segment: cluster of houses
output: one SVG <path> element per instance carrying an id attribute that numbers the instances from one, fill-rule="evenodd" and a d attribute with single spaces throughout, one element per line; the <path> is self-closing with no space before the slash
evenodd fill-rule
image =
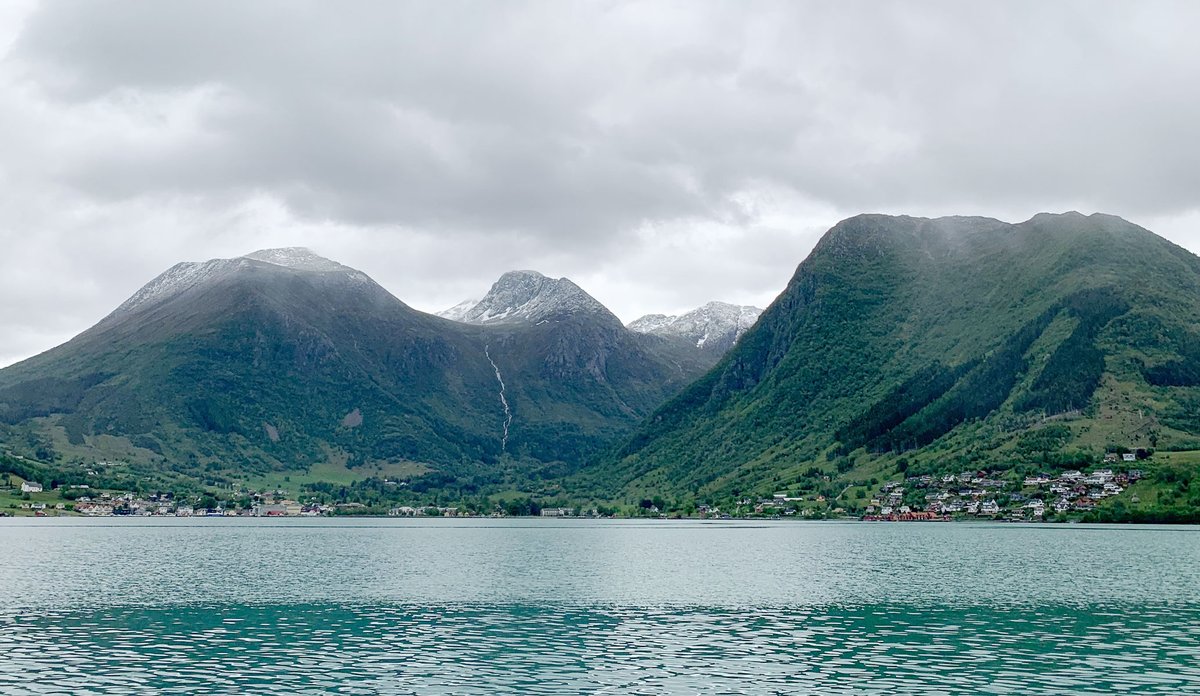
<path id="1" fill-rule="evenodd" d="M 754 514 L 774 514 L 795 515 L 795 510 L 794 504 L 803 501 L 803 497 L 792 496 L 784 493 L 775 493 L 772 498 L 744 499 L 738 501 L 739 508 L 752 508 Z M 818 503 L 825 503 L 825 496 L 818 495 L 812 499 Z"/>
<path id="2" fill-rule="evenodd" d="M 35 515 L 42 516 L 46 515 L 48 510 L 65 511 L 65 503 L 57 503 L 53 504 L 42 502 L 26 502 L 19 505 L 20 509 L 30 510 L 34 511 Z"/>
<path id="3" fill-rule="evenodd" d="M 83 495 L 77 498 L 73 508 L 76 513 L 88 516 L 163 516 L 186 517 L 206 516 L 211 517 L 249 516 L 264 517 L 291 516 L 315 516 L 332 513 L 335 507 L 319 505 L 304 505 L 292 500 L 266 498 L 245 508 L 219 506 L 213 509 L 199 508 L 187 502 L 177 501 L 166 495 L 153 495 L 143 498 L 130 493 L 116 495 L 106 492 L 99 492 L 92 496 Z M 56 509 L 63 510 L 65 505 L 58 504 Z"/>
<path id="4" fill-rule="evenodd" d="M 1042 520 L 1050 512 L 1061 514 L 1093 510 L 1102 499 L 1120 494 L 1131 484 L 1143 477 L 1141 470 L 1135 469 L 1117 473 L 1108 467 L 1087 473 L 1076 470 L 1065 471 L 1057 475 L 1039 474 L 1028 476 L 1021 481 L 1007 481 L 994 474 L 983 471 L 971 471 L 937 477 L 928 475 L 885 483 L 877 496 L 869 501 L 864 519 L 897 521 L 943 519 L 967 516 L 1018 521 Z M 1132 454 L 1124 461 L 1135 461 Z"/>
<path id="5" fill-rule="evenodd" d="M 468 516 L 468 512 L 462 511 L 457 507 L 434 507 L 436 506 L 424 507 L 400 506 L 389 509 L 388 515 L 392 517 L 421 517 L 425 516 L 444 517 L 451 517 Z"/>
<path id="6" fill-rule="evenodd" d="M 842 515 L 846 513 L 846 508 L 837 505 L 836 498 L 830 499 L 822 494 L 807 496 L 797 496 L 784 493 L 775 493 L 772 497 L 742 498 L 736 501 L 735 516 L 799 516 L 805 518 L 812 517 L 817 511 L 829 505 L 828 512 L 834 515 Z M 706 515 L 705 506 L 701 506 L 700 517 L 729 519 L 732 515 L 721 513 L 715 506 Z"/>
<path id="7" fill-rule="evenodd" d="M 422 507 L 401 506 L 389 509 L 388 515 L 394 517 L 464 517 L 477 516 L 476 513 L 456 507 L 438 507 L 434 506 Z M 561 507 L 548 507 L 540 509 L 539 516 L 544 517 L 578 517 L 576 509 Z M 508 513 L 497 507 L 489 516 L 494 517 L 505 517 Z M 598 511 L 594 509 L 583 514 L 588 517 L 599 517 Z"/>
<path id="8" fill-rule="evenodd" d="M 241 515 L 260 517 L 287 517 L 296 516 L 311 517 L 332 514 L 338 506 L 311 504 L 302 504 L 294 500 L 283 498 L 278 499 L 268 496 L 258 500 L 251 507 L 240 512 Z M 348 503 L 339 507 L 365 507 L 358 503 Z"/>

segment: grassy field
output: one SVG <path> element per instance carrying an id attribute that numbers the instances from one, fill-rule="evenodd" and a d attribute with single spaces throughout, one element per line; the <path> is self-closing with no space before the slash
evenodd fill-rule
<path id="1" fill-rule="evenodd" d="M 63 500 L 57 491 L 45 491 L 38 493 L 29 493 L 27 499 L 21 491 L 21 485 L 25 481 L 16 475 L 10 475 L 11 488 L 0 488 L 0 511 L 15 516 L 35 516 L 36 510 L 22 508 L 21 506 L 27 504 L 44 503 L 46 507 L 45 512 L 48 516 L 71 514 L 64 510 L 54 510 L 55 505 L 68 502 Z"/>
<path id="2" fill-rule="evenodd" d="M 1188 450 L 1175 452 L 1163 451 L 1157 451 L 1153 457 L 1153 461 L 1157 464 L 1190 465 L 1200 467 L 1200 450 Z"/>
<path id="3" fill-rule="evenodd" d="M 243 484 L 248 488 L 256 490 L 294 490 L 305 484 L 324 482 L 340 485 L 346 485 L 373 477 L 394 480 L 406 480 L 430 471 L 426 465 L 415 462 L 378 462 L 352 468 L 346 466 L 344 457 L 336 457 L 310 467 L 305 471 L 274 472 L 261 476 L 248 479 Z"/>
<path id="4" fill-rule="evenodd" d="M 72 444 L 65 429 L 60 423 L 61 416 L 52 416 L 33 420 L 38 432 L 49 439 L 55 451 L 59 453 L 64 460 L 77 460 L 87 462 L 101 460 L 126 462 L 147 465 L 162 458 L 149 450 L 134 446 L 128 438 L 104 434 L 88 436 L 84 444 Z"/>
<path id="5" fill-rule="evenodd" d="M 1147 477 L 1131 485 L 1120 495 L 1105 500 L 1099 505 L 1103 507 L 1123 506 L 1129 510 L 1149 510 L 1171 502 L 1171 498 L 1177 498 L 1179 493 L 1177 485 L 1159 479 L 1154 472 L 1171 468 L 1196 469 L 1200 468 L 1200 450 L 1175 451 L 1158 451 L 1149 459 L 1138 464 L 1146 473 Z"/>

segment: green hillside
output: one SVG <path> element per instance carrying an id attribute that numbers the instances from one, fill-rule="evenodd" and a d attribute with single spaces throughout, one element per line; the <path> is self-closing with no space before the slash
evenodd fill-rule
<path id="1" fill-rule="evenodd" d="M 425 488 L 466 494 L 574 471 L 585 458 L 606 450 L 629 434 L 645 415 L 707 366 L 683 362 L 660 340 L 628 331 L 606 311 L 559 317 L 538 325 L 468 326 L 412 310 L 361 273 L 301 250 L 273 250 L 242 258 L 177 266 L 160 276 L 103 321 L 66 344 L 0 372 L 0 445 L 56 469 L 48 477 L 112 464 L 143 481 L 184 480 L 215 487 L 280 479 L 274 473 L 340 472 L 333 479 L 351 481 L 391 472 Z M 497 370 L 501 372 L 510 409 L 505 413 Z"/>
<path id="2" fill-rule="evenodd" d="M 830 230 L 798 269 L 783 294 L 714 369 L 656 411 L 617 455 L 579 477 L 579 490 L 630 499 L 651 495 L 699 499 L 793 491 L 798 496 L 828 493 L 852 510 L 862 505 L 839 496 L 859 486 L 865 490 L 893 476 L 977 470 L 1019 472 L 1099 464 L 1107 448 L 1195 449 L 1200 440 L 1200 258 L 1139 227 L 1111 215 L 1040 215 L 1015 226 L 985 218 L 924 219 L 867 215 L 847 219 Z"/>

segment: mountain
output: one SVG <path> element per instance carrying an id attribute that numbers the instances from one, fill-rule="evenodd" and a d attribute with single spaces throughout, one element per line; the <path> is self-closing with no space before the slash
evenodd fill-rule
<path id="1" fill-rule="evenodd" d="M 579 489 L 632 498 L 654 494 L 698 497 L 786 491 L 853 509 L 883 481 L 899 472 L 934 474 L 976 470 L 1036 471 L 1098 463 L 1106 451 L 1123 448 L 1200 449 L 1200 258 L 1144 229 L 1112 215 L 1042 214 L 1018 225 L 977 217 L 920 218 L 860 215 L 832 227 L 800 265 L 786 289 L 714 368 L 656 411 L 612 459 L 583 473 Z"/>
<path id="2" fill-rule="evenodd" d="M 514 271 L 503 274 L 481 300 L 467 307 L 465 302 L 440 314 L 484 330 L 485 348 L 500 375 L 505 376 L 506 398 L 513 412 L 527 416 L 513 421 L 509 433 L 515 447 L 540 460 L 560 458 L 562 450 L 575 453 L 580 460 L 597 452 L 596 442 L 618 442 L 667 397 L 713 365 L 716 358 L 681 349 L 677 342 L 629 331 L 612 312 L 567 278 L 552 279 L 534 271 Z"/>
<path id="3" fill-rule="evenodd" d="M 536 323 L 540 321 L 558 319 L 573 315 L 588 315 L 606 321 L 619 321 L 609 310 L 567 278 L 549 278 L 535 271 L 509 271 L 501 276 L 482 299 L 476 302 L 467 301 L 438 313 L 442 317 L 468 324 Z"/>
<path id="4" fill-rule="evenodd" d="M 272 249 L 237 258 L 178 264 L 154 279 L 96 325 L 63 345 L 0 371 L 0 423 L 11 437 L 27 437 L 64 463 L 114 459 L 211 482 L 232 481 L 263 472 L 304 470 L 331 463 L 388 469 L 410 477 L 429 471 L 446 485 L 460 486 L 526 475 L 544 465 L 570 469 L 628 434 L 646 414 L 708 366 L 701 361 L 676 359 L 669 347 L 624 329 L 613 315 L 567 280 L 553 281 L 532 273 L 505 274 L 475 318 L 484 324 L 457 323 L 411 309 L 361 272 L 302 249 Z"/>
<path id="5" fill-rule="evenodd" d="M 438 313 L 441 317 L 462 323 L 495 327 L 556 325 L 578 321 L 605 328 L 604 336 L 594 335 L 597 347 L 618 338 L 629 347 L 636 346 L 678 365 L 685 373 L 710 368 L 755 321 L 761 309 L 714 302 L 680 316 L 648 315 L 624 327 L 618 318 L 602 304 L 567 278 L 552 279 L 534 271 L 512 271 L 502 275 L 482 299 L 465 301 Z"/>
<path id="6" fill-rule="evenodd" d="M 474 323 L 465 321 L 466 318 L 480 301 L 480 299 L 468 299 L 451 307 L 436 313 L 437 316 L 453 321 L 465 323 Z"/>
<path id="7" fill-rule="evenodd" d="M 60 347 L 0 371 L 0 419 L 12 424 L 42 417 L 41 429 L 60 440 L 60 449 L 78 456 L 115 456 L 161 462 L 193 472 L 226 467 L 248 471 L 309 466 L 336 451 L 354 459 L 448 464 L 496 457 L 499 447 L 486 432 L 496 427 L 495 379 L 475 338 L 455 325 L 410 309 L 362 273 L 297 248 L 256 252 L 245 257 L 177 264 L 145 286 L 94 327 Z"/>
<path id="8" fill-rule="evenodd" d="M 655 314 L 646 315 L 630 323 L 627 327 L 635 332 L 682 340 L 700 350 L 722 355 L 732 347 L 739 337 L 755 323 L 762 310 L 751 306 L 741 306 L 720 302 L 711 302 L 699 308 L 678 316 Z"/>

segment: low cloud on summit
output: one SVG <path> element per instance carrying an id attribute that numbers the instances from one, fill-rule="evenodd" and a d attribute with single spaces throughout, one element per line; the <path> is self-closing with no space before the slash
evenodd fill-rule
<path id="1" fill-rule="evenodd" d="M 1195 251 L 1200 250 L 1199 97 L 1192 84 L 1200 69 L 1200 6 L 1193 3 L 729 2 L 204 2 L 34 2 L 0 7 L 0 284 L 0 366 L 49 348 L 90 326 L 156 274 L 178 261 L 240 255 L 262 247 L 302 245 L 367 272 L 405 302 L 431 312 L 483 291 L 505 269 L 528 268 L 570 277 L 627 320 L 651 311 L 678 312 L 714 299 L 766 306 L 822 232 L 841 218 L 864 211 L 923 215 L 982 214 L 1018 222 L 1044 210 L 1104 211 L 1127 217 Z"/>

